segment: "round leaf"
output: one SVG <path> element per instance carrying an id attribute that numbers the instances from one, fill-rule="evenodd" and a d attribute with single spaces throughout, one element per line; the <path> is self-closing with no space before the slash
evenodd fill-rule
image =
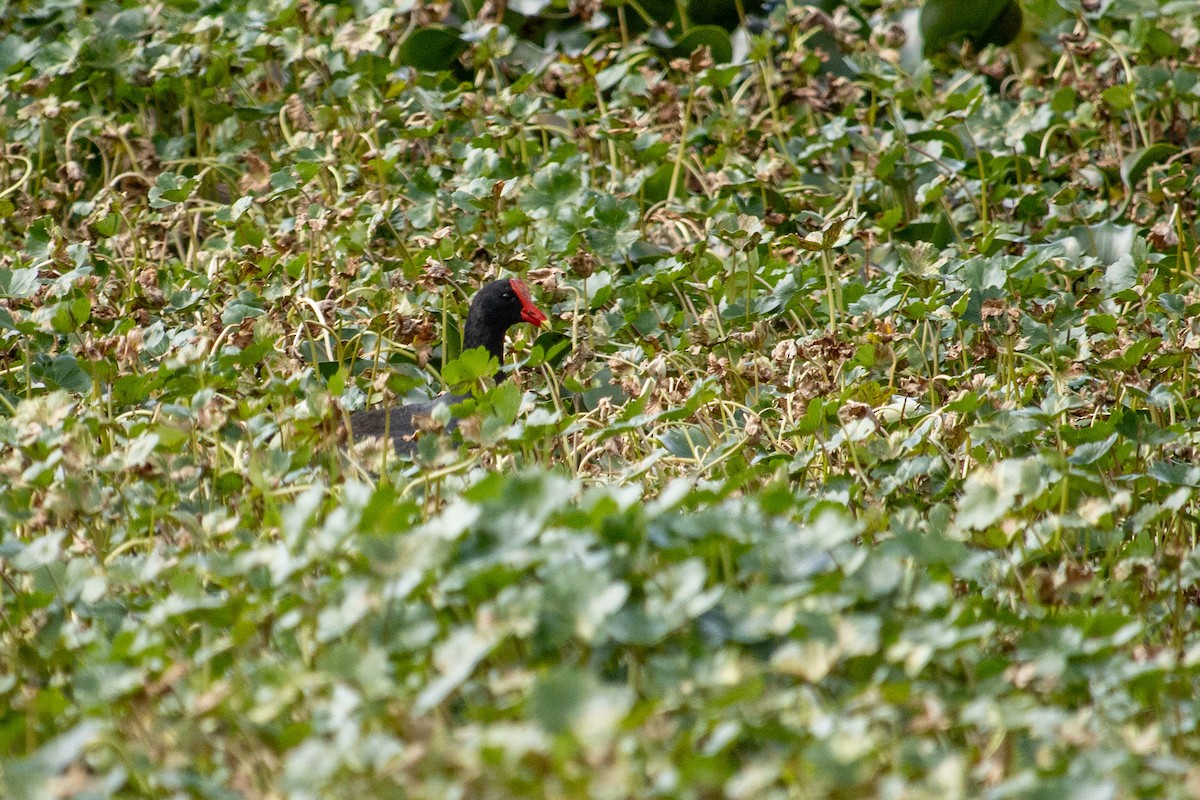
<path id="1" fill-rule="evenodd" d="M 426 72 L 439 72 L 452 68 L 459 57 L 470 46 L 456 33 L 446 28 L 434 27 L 423 27 L 414 31 L 401 46 L 398 56 L 400 63 Z"/>
<path id="2" fill-rule="evenodd" d="M 731 40 L 727 31 L 717 25 L 703 25 L 692 28 L 683 36 L 676 41 L 674 46 L 671 50 L 672 55 L 683 57 L 690 56 L 696 49 L 706 46 L 710 48 L 712 58 L 715 63 L 726 63 L 732 60 L 733 52 Z"/>

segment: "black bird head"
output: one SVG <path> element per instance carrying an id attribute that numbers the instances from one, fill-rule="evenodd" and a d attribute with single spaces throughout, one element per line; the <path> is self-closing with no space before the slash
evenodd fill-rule
<path id="1" fill-rule="evenodd" d="M 464 350 L 483 346 L 503 364 L 504 358 L 504 335 L 508 328 L 521 322 L 526 322 L 537 327 L 543 326 L 547 321 L 545 314 L 535 306 L 524 281 L 514 278 L 493 281 L 480 289 L 472 301 L 465 326 L 463 345 Z"/>

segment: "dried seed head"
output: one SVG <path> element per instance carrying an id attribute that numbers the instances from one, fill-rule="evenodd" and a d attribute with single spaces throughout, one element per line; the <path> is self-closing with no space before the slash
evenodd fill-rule
<path id="1" fill-rule="evenodd" d="M 764 426 L 759 416 L 755 414 L 748 414 L 744 426 L 744 432 L 749 443 L 754 444 L 760 440 L 764 431 Z"/>
<path id="2" fill-rule="evenodd" d="M 432 291 L 436 288 L 451 283 L 452 274 L 442 261 L 430 257 L 426 262 L 421 274 L 417 279 L 418 286 L 428 291 Z"/>
<path id="3" fill-rule="evenodd" d="M 1172 218 L 1164 218 L 1153 225 L 1147 237 L 1149 243 L 1157 250 L 1171 250 L 1179 246 L 1179 239 Z"/>
<path id="4" fill-rule="evenodd" d="M 296 130 L 309 131 L 313 130 L 312 120 L 305 107 L 303 101 L 298 94 L 292 93 L 285 102 L 286 112 L 289 121 Z"/>
<path id="5" fill-rule="evenodd" d="M 789 364 L 798 358 L 800 350 L 800 345 L 797 339 L 780 340 L 773 349 L 771 357 L 774 362 L 778 364 Z"/>
<path id="6" fill-rule="evenodd" d="M 581 249 L 568 259 L 568 264 L 572 272 L 576 275 L 585 279 L 591 276 L 595 270 L 595 260 L 592 254 L 586 250 Z"/>
<path id="7" fill-rule="evenodd" d="M 707 374 L 724 379 L 729 369 L 730 363 L 729 359 L 724 357 L 718 357 L 713 353 L 709 353 L 707 359 Z"/>
<path id="8" fill-rule="evenodd" d="M 136 278 L 136 282 L 142 290 L 144 295 L 149 302 L 155 306 L 162 306 L 165 302 L 165 297 L 158 285 L 158 276 L 156 267 L 147 267 L 140 272 Z"/>
<path id="9" fill-rule="evenodd" d="M 569 8 L 570 14 L 578 17 L 585 23 L 591 21 L 595 14 L 599 12 L 602 6 L 601 0 L 570 0 Z"/>

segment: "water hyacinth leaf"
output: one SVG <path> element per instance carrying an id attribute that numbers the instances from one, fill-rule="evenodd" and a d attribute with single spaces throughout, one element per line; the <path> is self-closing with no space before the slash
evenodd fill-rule
<path id="1" fill-rule="evenodd" d="M 1136 231 L 1133 225 L 1118 225 L 1112 222 L 1104 222 L 1093 225 L 1076 227 L 1070 230 L 1066 236 L 1059 240 L 1059 244 L 1068 258 L 1077 258 L 1082 255 L 1092 256 L 1105 266 L 1112 265 L 1132 252 Z"/>
<path id="2" fill-rule="evenodd" d="M 164 172 L 159 174 L 149 192 L 149 198 L 151 207 L 158 209 L 168 208 L 189 198 L 198 182 L 193 178 L 187 178 L 171 172 Z"/>
<path id="3" fill-rule="evenodd" d="M 588 242 L 597 253 L 607 259 L 622 260 L 628 253 L 630 248 L 641 236 L 637 223 L 639 218 L 637 205 L 629 200 L 621 200 L 605 195 L 597 199 L 593 213 L 593 222 L 586 235 Z"/>
<path id="4" fill-rule="evenodd" d="M 1136 186 L 1149 169 L 1157 164 L 1167 161 L 1180 152 L 1179 147 L 1175 145 L 1159 142 L 1131 153 L 1122 160 L 1120 170 L 1122 179 L 1128 189 Z"/>
<path id="5" fill-rule="evenodd" d="M 41 220 L 31 226 L 25 238 L 24 247 L 25 254 L 32 260 L 38 261 L 46 259 L 51 252 L 52 237 L 46 221 Z"/>
<path id="6" fill-rule="evenodd" d="M 46 533 L 23 547 L 13 559 L 12 563 L 17 570 L 32 571 L 36 568 L 57 562 L 60 556 L 60 547 L 65 534 L 61 531 Z"/>
<path id="7" fill-rule="evenodd" d="M 1041 477 L 1041 466 L 1037 459 L 1010 460 L 1001 462 L 993 467 L 985 467 L 972 472 L 965 484 L 956 520 L 958 526 L 977 530 L 990 526 L 1012 511 L 1039 495 L 1043 484 Z M 1018 497 L 1022 498 L 1021 503 L 1017 503 Z"/>
<path id="8" fill-rule="evenodd" d="M 1160 462 L 1151 465 L 1148 470 L 1148 474 L 1155 479 L 1167 484 L 1194 487 L 1200 487 L 1200 466 L 1175 462 Z"/>
<path id="9" fill-rule="evenodd" d="M 670 51 L 675 57 L 690 57 L 698 48 L 707 48 L 711 54 L 713 62 L 717 64 L 727 63 L 733 59 L 733 48 L 729 33 L 722 27 L 715 25 L 698 25 L 689 29 L 688 32 L 675 41 Z M 696 2 L 701 1 L 708 2 L 712 0 L 692 0 Z"/>
<path id="10" fill-rule="evenodd" d="M 434 656 L 434 662 L 440 674 L 429 681 L 416 698 L 413 713 L 419 715 L 426 713 L 441 703 L 466 680 L 497 643 L 469 628 L 459 628 L 454 631 L 447 640 L 437 647 Z"/>
<path id="11" fill-rule="evenodd" d="M 686 426 L 682 427 L 671 428 L 660 434 L 659 441 L 668 452 L 675 457 L 689 459 L 698 458 L 709 447 L 709 442 L 704 432 L 695 426 Z"/>
<path id="12" fill-rule="evenodd" d="M 584 697 L 589 685 L 588 676 L 580 670 L 569 668 L 560 668 L 541 678 L 534 687 L 529 698 L 529 714 L 549 733 L 559 733 L 567 730 L 577 717 L 584 702 Z"/>
<path id="13" fill-rule="evenodd" d="M 58 388 L 81 394 L 90 391 L 92 384 L 91 377 L 81 368 L 75 356 L 68 354 L 62 354 L 54 359 L 46 373 L 46 378 Z"/>
<path id="14" fill-rule="evenodd" d="M 17 269 L 0 269 L 0 296 L 14 298 L 25 298 L 34 295 L 39 287 L 38 272 L 37 268 L 19 268 Z"/>
<path id="15" fill-rule="evenodd" d="M 1102 281 L 1102 286 L 1106 296 L 1112 296 L 1117 295 L 1130 289 L 1137 284 L 1141 272 L 1130 255 L 1126 253 L 1118 258 L 1107 266 Z"/>
<path id="16" fill-rule="evenodd" d="M 1095 314 L 1088 317 L 1086 321 L 1086 326 L 1090 329 L 1098 330 L 1108 334 L 1112 334 L 1116 332 L 1118 325 L 1118 321 L 1115 316 L 1108 314 Z"/>
<path id="17" fill-rule="evenodd" d="M 400 47 L 397 57 L 400 63 L 425 72 L 438 72 L 450 69 L 457 63 L 459 57 L 469 48 L 469 44 L 454 30 L 430 25 L 418 27 L 411 32 Z"/>
<path id="18" fill-rule="evenodd" d="M 1023 22 L 1020 4 L 1017 0 L 981 0 L 977 2 L 963 3 L 956 0 L 926 0 L 920 11 L 919 23 L 925 55 L 930 55 L 956 40 L 967 38 L 980 47 L 988 44 L 1007 45 L 1020 33 Z"/>
<path id="19" fill-rule="evenodd" d="M 61 785 L 63 771 L 84 757 L 85 749 L 104 734 L 105 728 L 99 721 L 85 721 L 47 742 L 29 756 L 8 761 L 0 775 L 0 786 L 5 789 L 4 796 L 19 800 L 34 800 L 52 795 L 51 785 Z"/>
<path id="20" fill-rule="evenodd" d="M 1076 447 L 1073 453 L 1068 459 L 1070 463 L 1078 465 L 1088 465 L 1096 463 L 1108 453 L 1117 439 L 1115 432 L 1101 441 L 1084 443 Z"/>
<path id="21" fill-rule="evenodd" d="M 535 175 L 531 186 L 522 196 L 520 204 L 536 219 L 551 218 L 557 219 L 564 211 L 577 206 L 583 201 L 584 195 L 577 164 L 570 162 L 563 163 L 555 162 L 540 171 Z"/>
<path id="22" fill-rule="evenodd" d="M 38 46 L 36 41 L 27 41 L 16 35 L 10 33 L 0 40 L 0 71 L 5 72 L 9 71 L 13 66 L 27 62 L 37 50 Z"/>

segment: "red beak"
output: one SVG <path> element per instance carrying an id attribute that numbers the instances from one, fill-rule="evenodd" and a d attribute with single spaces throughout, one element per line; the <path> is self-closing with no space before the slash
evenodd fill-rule
<path id="1" fill-rule="evenodd" d="M 522 320 L 539 328 L 547 325 L 548 319 L 544 313 L 534 304 L 528 289 L 524 282 L 519 279 L 514 278 L 509 281 L 522 306 L 521 315 Z"/>

